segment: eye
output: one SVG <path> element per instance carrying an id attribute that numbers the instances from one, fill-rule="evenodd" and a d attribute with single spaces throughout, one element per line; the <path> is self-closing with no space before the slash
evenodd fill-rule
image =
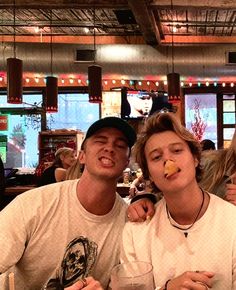
<path id="1" fill-rule="evenodd" d="M 154 154 L 151 156 L 151 160 L 154 161 L 159 161 L 161 159 L 162 155 L 160 154 Z"/>
<path id="2" fill-rule="evenodd" d="M 127 148 L 127 144 L 125 142 L 121 141 L 120 141 L 116 143 L 116 145 L 118 148 L 125 149 Z"/>
<path id="3" fill-rule="evenodd" d="M 94 139 L 94 142 L 100 144 L 105 144 L 106 143 L 106 139 L 101 137 L 98 137 Z"/>
<path id="4" fill-rule="evenodd" d="M 176 153 L 180 153 L 184 150 L 181 148 L 174 148 L 173 152 L 174 151 Z"/>

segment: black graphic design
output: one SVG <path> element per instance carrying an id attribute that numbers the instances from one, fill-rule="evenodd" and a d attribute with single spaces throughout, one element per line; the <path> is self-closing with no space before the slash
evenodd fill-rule
<path id="1" fill-rule="evenodd" d="M 67 287 L 73 284 L 78 280 L 82 278 L 87 277 L 90 273 L 96 260 L 97 254 L 97 245 L 94 241 L 90 241 L 86 238 L 81 236 L 76 238 L 70 242 L 66 248 L 65 254 L 63 258 L 59 272 L 59 277 L 56 277 L 56 279 L 51 279 L 47 285 L 47 289 L 60 289 L 58 288 L 51 288 L 52 284 L 58 284 L 64 287 Z"/>

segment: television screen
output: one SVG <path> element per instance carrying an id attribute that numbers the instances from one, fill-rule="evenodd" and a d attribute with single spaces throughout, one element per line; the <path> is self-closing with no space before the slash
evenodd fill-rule
<path id="1" fill-rule="evenodd" d="M 157 92 L 137 91 L 127 91 L 126 94 L 122 94 L 121 110 L 121 114 L 122 118 L 144 118 L 149 116 L 153 114 L 154 112 L 164 110 L 171 111 L 172 109 L 172 104 L 168 103 L 168 94 L 165 92 Z"/>

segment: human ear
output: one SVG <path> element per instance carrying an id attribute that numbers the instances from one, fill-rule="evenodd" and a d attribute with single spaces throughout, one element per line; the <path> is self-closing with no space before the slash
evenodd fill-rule
<path id="1" fill-rule="evenodd" d="M 199 165 L 199 162 L 197 158 L 195 156 L 194 160 L 195 168 Z"/>
<path id="2" fill-rule="evenodd" d="M 85 154 L 84 150 L 80 150 L 78 156 L 78 160 L 80 164 L 84 164 L 85 162 Z"/>

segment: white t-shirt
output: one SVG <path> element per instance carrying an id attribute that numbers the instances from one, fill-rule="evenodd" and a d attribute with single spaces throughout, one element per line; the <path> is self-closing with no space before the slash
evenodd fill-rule
<path id="1" fill-rule="evenodd" d="M 55 278 L 58 271 L 60 279 L 66 286 L 84 276 L 91 275 L 100 281 L 105 289 L 108 285 L 109 281 L 111 268 L 119 262 L 119 246 L 121 235 L 125 222 L 125 215 L 126 207 L 124 202 L 121 197 L 117 194 L 115 203 L 112 209 L 108 214 L 101 216 L 97 216 L 88 212 L 83 208 L 78 199 L 76 193 L 76 187 L 78 180 L 72 180 L 58 183 L 31 190 L 19 196 L 0 213 L 0 272 L 6 272 L 11 266 L 15 265 L 14 269 L 16 282 L 16 290 L 21 290 L 25 289 L 36 290 L 40 289 L 47 282 L 49 278 Z M 1 290 L 5 288 L 0 287 Z"/>
<path id="2" fill-rule="evenodd" d="M 215 273 L 213 288 L 215 290 L 225 290 L 236 289 L 236 207 L 214 195 L 210 195 L 210 202 L 206 212 L 194 225 L 188 232 L 187 239 L 184 235 L 184 232 L 172 226 L 167 217 L 165 198 L 159 201 L 156 207 L 156 212 L 150 223 L 132 223 L 128 222 L 124 228 L 122 245 L 121 258 L 122 261 L 133 260 L 139 260 L 153 263 L 154 278 L 156 287 L 163 286 L 168 279 L 171 279 L 187 271 L 211 271 Z"/>

